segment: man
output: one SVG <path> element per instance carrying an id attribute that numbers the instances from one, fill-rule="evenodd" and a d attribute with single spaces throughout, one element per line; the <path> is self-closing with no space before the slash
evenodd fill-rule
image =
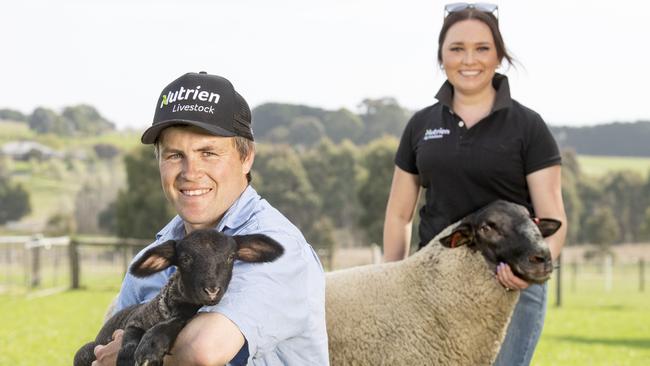
<path id="1" fill-rule="evenodd" d="M 171 239 L 178 239 L 196 229 L 212 228 L 230 235 L 256 233 L 266 234 L 283 245 L 285 252 L 276 262 L 264 264 L 235 263 L 232 281 L 220 304 L 202 308 L 180 333 L 169 356 L 165 357 L 165 365 L 238 365 L 247 363 L 253 365 L 328 365 L 324 302 L 324 274 L 317 256 L 296 227 L 258 195 L 250 185 L 250 172 L 255 155 L 250 111 L 246 102 L 227 79 L 202 72 L 185 74 L 164 89 L 157 104 L 153 124 L 142 136 L 143 144 L 154 144 L 164 193 L 178 214 L 156 236 L 156 240 L 149 248 Z M 118 299 L 116 311 L 133 304 L 145 302 L 154 297 L 175 269 L 171 268 L 141 280 L 127 274 Z M 122 334 L 118 331 L 109 345 L 96 347 L 97 365 L 114 365 Z"/>

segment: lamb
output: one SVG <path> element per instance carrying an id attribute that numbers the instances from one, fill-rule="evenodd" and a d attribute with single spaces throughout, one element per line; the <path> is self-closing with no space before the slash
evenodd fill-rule
<path id="1" fill-rule="evenodd" d="M 178 334 L 184 326 L 203 305 L 216 305 L 223 296 L 231 279 L 234 259 L 249 262 L 270 262 L 282 255 L 284 250 L 280 244 L 265 235 L 258 234 L 231 236 L 211 230 L 195 230 L 180 241 L 169 240 L 158 246 L 150 248 L 131 265 L 130 273 L 138 277 L 145 277 L 174 265 L 178 268 L 171 276 L 158 295 L 149 302 L 128 307 L 115 314 L 105 323 L 94 341 L 88 343 L 79 349 L 74 358 L 74 366 L 89 366 L 95 359 L 93 350 L 96 345 L 109 343 L 115 329 L 124 329 L 123 343 L 118 355 L 117 365 L 162 365 L 164 355 L 168 353 Z"/>
<path id="2" fill-rule="evenodd" d="M 525 207 L 505 201 L 495 201 L 447 228 L 420 251 L 403 261 L 358 267 L 329 273 L 326 278 L 326 313 L 331 365 L 491 365 L 496 357 L 511 315 L 519 296 L 518 291 L 506 291 L 495 278 L 496 267 L 499 262 L 508 263 L 516 275 L 532 283 L 543 283 L 550 277 L 552 266 L 549 248 L 543 239 L 557 231 L 562 222 L 552 219 L 532 219 Z"/>

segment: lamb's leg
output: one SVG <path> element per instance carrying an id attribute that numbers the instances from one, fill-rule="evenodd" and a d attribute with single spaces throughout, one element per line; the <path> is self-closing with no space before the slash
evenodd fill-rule
<path id="1" fill-rule="evenodd" d="M 187 322 L 187 320 L 178 318 L 172 318 L 158 324 L 149 329 L 142 338 L 140 343 L 135 352 L 135 357 L 136 365 L 157 366 L 162 366 L 164 357 L 171 348 L 177 336 Z"/>
<path id="2" fill-rule="evenodd" d="M 92 362 L 95 360 L 94 349 L 98 344 L 98 343 L 94 341 L 86 344 L 77 351 L 74 358 L 73 365 L 76 366 L 91 366 Z"/>
<path id="3" fill-rule="evenodd" d="M 141 339 L 146 330 L 133 326 L 128 326 L 124 332 L 122 345 L 120 351 L 119 349 L 116 365 L 119 366 L 134 366 L 134 354 Z"/>

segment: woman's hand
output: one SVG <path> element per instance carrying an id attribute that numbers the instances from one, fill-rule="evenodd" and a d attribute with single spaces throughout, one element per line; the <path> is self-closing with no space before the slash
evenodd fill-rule
<path id="1" fill-rule="evenodd" d="M 497 280 L 506 288 L 506 291 L 515 290 L 521 290 L 526 289 L 530 284 L 518 277 L 514 274 L 508 264 L 504 263 L 500 263 L 497 267 L 496 276 Z"/>

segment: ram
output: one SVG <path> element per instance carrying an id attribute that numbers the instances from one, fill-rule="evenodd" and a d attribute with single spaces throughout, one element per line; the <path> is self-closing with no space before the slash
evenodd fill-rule
<path id="1" fill-rule="evenodd" d="M 502 201 L 496 201 L 448 227 L 419 252 L 402 261 L 353 268 L 329 273 L 326 278 L 326 311 L 330 358 L 332 366 L 345 365 L 491 365 L 497 354 L 519 295 L 517 291 L 508 292 L 495 278 L 496 267 L 499 262 L 507 262 L 515 274 L 531 283 L 543 283 L 550 277 L 552 266 L 550 251 L 543 238 L 556 232 L 561 223 L 553 219 L 532 219 L 524 206 Z"/>

